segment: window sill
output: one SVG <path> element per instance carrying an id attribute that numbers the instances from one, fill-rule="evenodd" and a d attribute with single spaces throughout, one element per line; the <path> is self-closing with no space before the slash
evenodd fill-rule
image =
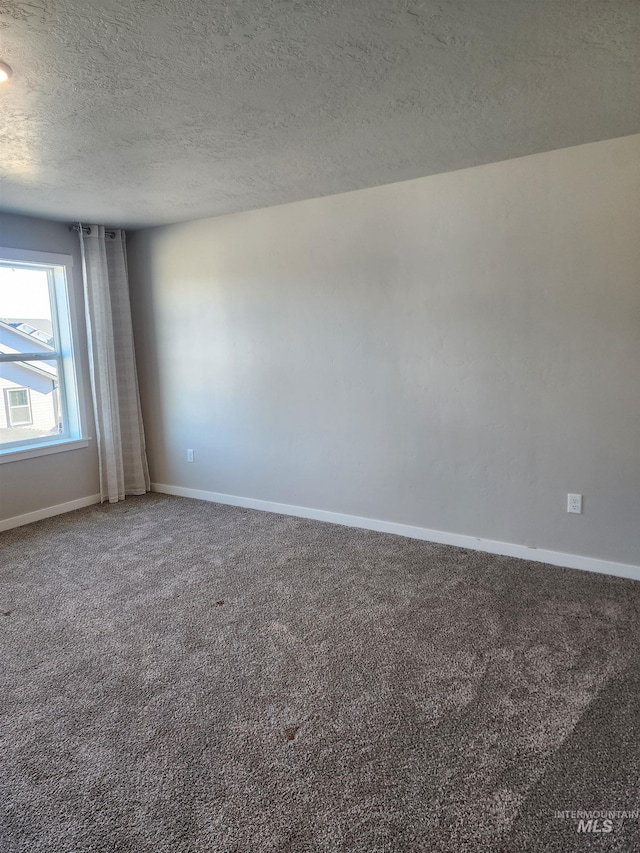
<path id="1" fill-rule="evenodd" d="M 0 450 L 0 464 L 15 462 L 47 455 L 68 451 L 86 448 L 89 444 L 90 439 L 84 438 L 82 439 L 67 439 L 55 442 L 51 442 L 44 444 L 35 444 L 28 447 Z"/>

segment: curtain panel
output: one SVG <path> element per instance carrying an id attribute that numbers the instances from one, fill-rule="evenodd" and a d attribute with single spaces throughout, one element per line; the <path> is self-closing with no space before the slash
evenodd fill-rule
<path id="1" fill-rule="evenodd" d="M 130 305 L 125 240 L 125 233 L 119 230 L 106 232 L 103 226 L 90 225 L 88 234 L 79 229 L 81 247 L 91 384 L 99 457 L 101 500 L 114 503 L 129 495 L 138 495 L 147 492 L 150 486 L 136 368 Z"/>

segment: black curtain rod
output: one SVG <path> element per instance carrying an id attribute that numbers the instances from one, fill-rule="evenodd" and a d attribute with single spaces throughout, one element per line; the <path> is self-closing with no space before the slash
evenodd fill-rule
<path id="1" fill-rule="evenodd" d="M 81 231 L 87 235 L 91 235 L 91 228 L 88 226 L 84 226 L 79 223 L 69 225 L 69 231 L 74 231 L 78 233 Z M 112 238 L 116 238 L 116 232 L 112 230 L 105 230 L 105 236 Z"/>

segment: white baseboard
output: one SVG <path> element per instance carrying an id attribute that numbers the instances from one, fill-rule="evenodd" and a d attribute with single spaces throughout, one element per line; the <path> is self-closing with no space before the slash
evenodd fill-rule
<path id="1" fill-rule="evenodd" d="M 151 491 L 167 494 L 311 519 L 352 527 L 393 534 L 448 545 L 570 568 L 640 580 L 640 566 L 613 562 L 595 558 L 480 538 L 462 534 L 456 534 L 394 522 L 384 521 L 303 507 L 164 484 L 151 483 Z"/>
<path id="2" fill-rule="evenodd" d="M 39 510 L 5 519 L 0 521 L 0 532 L 13 528 L 21 526 L 43 519 L 62 514 L 91 505 L 95 504 L 100 502 L 100 495 L 96 494 L 59 504 L 43 508 Z"/>

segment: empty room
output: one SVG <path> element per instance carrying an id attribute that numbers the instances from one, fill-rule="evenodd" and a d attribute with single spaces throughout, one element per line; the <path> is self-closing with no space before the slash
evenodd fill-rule
<path id="1" fill-rule="evenodd" d="M 640 4 L 635 0 L 453 0 L 136 0 L 0 0 L 0 853 L 567 853 L 640 851 Z"/>

